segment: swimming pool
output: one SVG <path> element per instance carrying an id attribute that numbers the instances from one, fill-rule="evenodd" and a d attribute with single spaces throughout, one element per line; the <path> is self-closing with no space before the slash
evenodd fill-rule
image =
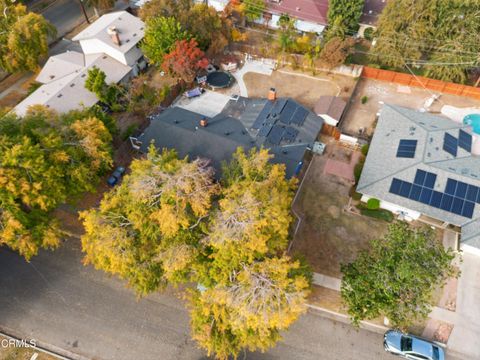
<path id="1" fill-rule="evenodd" d="M 473 130 L 476 134 L 480 134 L 480 114 L 472 114 L 465 116 L 463 120 L 463 124 L 469 125 L 472 126 Z"/>

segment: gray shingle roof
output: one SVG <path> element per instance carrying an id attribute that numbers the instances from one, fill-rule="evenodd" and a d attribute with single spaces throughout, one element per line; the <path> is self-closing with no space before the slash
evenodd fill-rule
<path id="1" fill-rule="evenodd" d="M 207 118 L 208 126 L 202 128 L 199 124 L 201 119 L 206 117 L 200 114 L 178 107 L 172 107 L 153 117 L 150 125 L 139 139 L 142 143 L 141 150 L 145 152 L 152 140 L 157 148 L 175 148 L 181 157 L 188 156 L 193 159 L 198 157 L 209 158 L 219 175 L 222 161 L 229 160 L 238 147 L 242 147 L 247 150 L 253 147 L 267 147 L 274 156 L 273 163 L 284 163 L 286 167 L 287 178 L 293 176 L 300 161 L 302 161 L 305 150 L 313 144 L 323 124 L 323 120 L 309 111 L 302 126 L 290 125 L 298 131 L 297 135 L 293 141 L 282 141 L 277 145 L 268 144 L 265 137 L 258 136 L 258 130 L 251 127 L 267 103 L 267 99 L 255 99 L 241 98 L 236 101 L 230 100 L 221 113 L 212 118 Z M 290 101 L 298 107 L 302 107 L 289 98 L 282 101 Z"/>
<path id="2" fill-rule="evenodd" d="M 475 205 L 472 218 L 461 216 L 390 192 L 390 188 L 393 178 L 413 183 L 417 170 L 423 170 L 437 175 L 433 190 L 444 193 L 448 179 L 457 180 L 480 188 L 480 156 L 476 156 L 459 147 L 456 157 L 443 150 L 443 140 L 446 132 L 458 138 L 459 130 L 472 134 L 470 126 L 456 123 L 447 118 L 426 113 L 421 113 L 410 109 L 385 104 L 382 109 L 360 180 L 357 188 L 359 192 L 458 226 L 462 226 L 462 243 L 467 243 L 480 248 L 480 204 Z M 416 140 L 417 144 L 414 158 L 402 158 L 396 157 L 400 139 Z"/>

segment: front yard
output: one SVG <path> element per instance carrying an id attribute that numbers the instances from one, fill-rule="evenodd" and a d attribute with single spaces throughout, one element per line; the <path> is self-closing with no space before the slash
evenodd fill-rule
<path id="1" fill-rule="evenodd" d="M 367 248 L 369 240 L 380 237 L 386 232 L 388 223 L 384 221 L 349 213 L 344 210 L 348 203 L 350 189 L 352 185 L 352 180 L 325 172 L 325 166 L 329 158 L 346 164 L 349 159 L 344 159 L 334 147 L 327 145 L 327 153 L 322 156 L 314 156 L 299 193 L 293 205 L 293 209 L 302 219 L 300 226 L 293 240 L 291 252 L 303 254 L 316 272 L 337 278 L 341 277 L 340 264 L 354 260 L 359 250 Z"/>

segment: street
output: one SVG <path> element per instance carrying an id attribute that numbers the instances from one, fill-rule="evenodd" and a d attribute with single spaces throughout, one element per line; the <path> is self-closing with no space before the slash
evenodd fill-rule
<path id="1" fill-rule="evenodd" d="M 70 240 L 55 252 L 43 251 L 29 263 L 15 253 L 4 248 L 0 248 L 0 329 L 27 336 L 83 356 L 87 358 L 120 360 L 145 359 L 206 359 L 204 352 L 198 349 L 189 336 L 188 315 L 181 302 L 171 294 L 155 294 L 139 300 L 121 281 L 81 264 L 80 245 L 77 240 Z M 318 359 L 331 360 L 368 359 L 391 360 L 395 358 L 383 352 L 382 335 L 363 330 L 357 331 L 350 326 L 327 319 L 309 312 L 301 318 L 285 336 L 285 341 L 266 353 L 248 354 L 248 359 Z"/>

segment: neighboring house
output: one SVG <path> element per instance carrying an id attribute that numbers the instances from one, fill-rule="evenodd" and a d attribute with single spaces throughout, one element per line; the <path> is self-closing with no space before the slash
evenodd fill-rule
<path id="1" fill-rule="evenodd" d="M 143 28 L 144 24 L 141 20 L 124 11 L 105 14 L 76 36 L 73 40 L 79 40 L 83 53 L 72 51 L 50 57 L 38 76 L 36 80 L 43 84 L 12 110 L 22 117 L 31 105 L 42 105 L 60 112 L 66 112 L 78 108 L 92 106 L 98 102 L 96 95 L 86 89 L 84 85 L 89 68 L 96 67 L 103 71 L 106 75 L 106 84 L 125 82 L 137 74 L 139 69 L 145 65 L 142 54 L 138 48 L 138 43 L 144 36 Z"/>
<path id="2" fill-rule="evenodd" d="M 278 28 L 278 20 L 282 14 L 287 14 L 291 17 L 296 19 L 295 26 L 297 30 L 304 32 L 312 32 L 320 34 L 323 31 L 327 24 L 328 0 L 266 0 L 266 5 L 267 9 L 262 18 L 256 22 L 264 24 L 272 28 Z"/>
<path id="3" fill-rule="evenodd" d="M 106 73 L 106 83 L 118 83 L 130 77 L 131 72 L 131 68 L 102 53 L 87 55 L 78 52 L 72 51 L 50 57 L 46 64 L 36 79 L 42 85 L 14 108 L 15 113 L 20 116 L 24 116 L 30 106 L 39 104 L 62 113 L 67 112 L 73 109 L 84 107 L 90 107 L 98 102 L 96 95 L 85 88 L 85 82 L 89 69 L 93 67 L 98 67 Z"/>
<path id="4" fill-rule="evenodd" d="M 317 102 L 314 107 L 314 111 L 316 114 L 324 119 L 326 124 L 333 126 L 337 126 L 342 117 L 347 104 L 346 101 L 339 97 L 335 96 L 321 96 Z"/>
<path id="5" fill-rule="evenodd" d="M 388 0 L 365 0 L 365 4 L 364 6 L 362 15 L 359 22 L 360 23 L 360 27 L 358 32 L 360 36 L 363 36 L 364 30 L 370 27 L 376 28 L 376 23 Z"/>
<path id="6" fill-rule="evenodd" d="M 146 67 L 146 62 L 139 47 L 139 42 L 144 38 L 144 22 L 138 18 L 125 11 L 120 11 L 103 15 L 97 20 L 73 38 L 74 41 L 79 41 L 82 48 L 83 53 L 87 55 L 100 53 L 104 53 L 115 59 L 122 64 L 132 67 L 133 74 L 137 75 L 139 69 Z"/>
<path id="7" fill-rule="evenodd" d="M 363 199 L 376 198 L 381 200 L 381 206 L 398 214 L 407 220 L 416 219 L 424 219 L 439 226 L 453 225 L 461 228 L 460 247 L 464 250 L 480 254 L 480 176 L 479 135 L 472 133 L 471 127 L 453 121 L 447 118 L 396 106 L 383 105 L 357 189 L 363 195 Z"/>
<path id="8" fill-rule="evenodd" d="M 172 107 L 154 117 L 151 124 L 138 139 L 141 151 L 146 152 L 152 141 L 157 148 L 175 148 L 181 157 L 188 156 L 192 159 L 199 157 L 210 159 L 218 175 L 221 170 L 221 162 L 229 160 L 238 147 L 242 147 L 247 150 L 254 147 L 264 147 L 269 149 L 274 156 L 272 162 L 286 164 L 287 178 L 297 175 L 301 168 L 305 151 L 313 145 L 323 125 L 323 120 L 290 98 L 281 98 L 273 100 L 261 99 L 251 99 L 241 97 L 237 100 L 229 100 L 221 112 L 212 118 L 178 107 Z"/>

